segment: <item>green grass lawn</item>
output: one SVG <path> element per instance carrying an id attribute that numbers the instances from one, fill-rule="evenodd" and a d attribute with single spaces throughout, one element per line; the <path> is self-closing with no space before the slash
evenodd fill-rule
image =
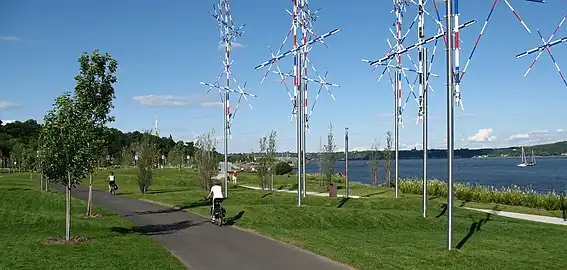
<path id="1" fill-rule="evenodd" d="M 295 245 L 361 269 L 514 269 L 565 269 L 567 262 L 565 247 L 567 240 L 567 227 L 504 218 L 455 208 L 454 215 L 454 242 L 461 249 L 450 252 L 446 250 L 446 233 L 447 215 L 442 213 L 442 201 L 435 199 L 430 200 L 430 217 L 426 219 L 421 218 L 421 196 L 403 194 L 396 201 L 390 193 L 378 194 L 365 199 L 344 199 L 312 196 L 305 199 L 303 207 L 297 207 L 295 194 L 249 190 L 233 186 L 229 191 L 229 198 L 224 203 L 229 219 L 239 226 Z M 150 188 L 150 194 L 140 195 L 136 182 L 135 170 L 116 170 L 117 180 L 122 194 L 177 206 L 205 216 L 210 209 L 198 202 L 206 193 L 197 187 L 194 173 L 172 170 L 155 170 L 155 182 Z M 96 184 L 97 188 L 107 188 L 102 181 L 106 176 L 106 171 L 97 175 Z"/>
<path id="2" fill-rule="evenodd" d="M 133 224 L 114 213 L 97 208 L 94 209 L 94 213 L 101 214 L 100 218 L 88 219 L 83 218 L 86 208 L 86 203 L 77 199 L 72 200 L 72 217 L 71 236 L 83 236 L 89 238 L 89 242 L 80 244 L 44 245 L 43 240 L 50 237 L 65 235 L 65 194 L 53 192 L 43 192 L 39 190 L 39 180 L 36 175 L 34 180 L 30 180 L 29 174 L 12 174 L 0 176 L 0 269 L 186 269 L 183 265 L 165 249 L 159 246 L 148 236 L 136 234 L 122 234 L 110 231 L 112 227 L 132 228 Z"/>

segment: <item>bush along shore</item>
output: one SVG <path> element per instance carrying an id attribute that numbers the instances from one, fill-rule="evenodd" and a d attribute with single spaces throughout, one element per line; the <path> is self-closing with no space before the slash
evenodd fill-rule
<path id="1" fill-rule="evenodd" d="M 537 192 L 530 188 L 524 188 L 517 186 L 513 186 L 501 188 L 460 183 L 454 183 L 454 195 L 456 199 L 468 202 L 491 203 L 515 206 L 519 206 L 549 210 L 563 210 L 567 208 L 567 200 L 564 193 L 561 194 L 556 192 L 542 193 Z M 399 189 L 402 193 L 417 194 L 423 194 L 423 180 L 401 180 L 399 183 Z M 429 196 L 444 197 L 448 197 L 448 187 L 447 183 L 439 180 L 428 180 L 428 188 L 427 192 Z"/>

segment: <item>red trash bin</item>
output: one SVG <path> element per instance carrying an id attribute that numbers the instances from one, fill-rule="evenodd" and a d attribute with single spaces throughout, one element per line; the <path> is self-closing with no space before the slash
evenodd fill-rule
<path id="1" fill-rule="evenodd" d="M 330 183 L 328 187 L 329 197 L 336 197 L 336 190 L 333 183 Z"/>

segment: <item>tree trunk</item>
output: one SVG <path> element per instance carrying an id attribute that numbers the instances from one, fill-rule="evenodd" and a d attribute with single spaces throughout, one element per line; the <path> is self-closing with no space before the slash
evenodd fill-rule
<path id="1" fill-rule="evenodd" d="M 92 183 L 93 181 L 92 176 L 92 172 L 89 176 L 89 190 L 88 197 L 87 210 L 86 214 L 87 216 L 91 216 L 92 212 Z"/>
<path id="2" fill-rule="evenodd" d="M 270 186 L 272 191 L 274 190 L 274 176 L 272 173 L 271 178 L 271 182 Z"/>
<path id="3" fill-rule="evenodd" d="M 66 195 L 66 240 L 69 241 L 70 239 L 70 230 L 71 222 L 70 209 L 71 199 L 70 201 L 71 195 L 71 176 L 69 171 L 68 173 L 68 183 L 66 189 L 67 190 Z"/>
<path id="4" fill-rule="evenodd" d="M 42 192 L 44 188 L 43 181 L 43 173 L 42 175 L 40 171 L 40 189 Z"/>

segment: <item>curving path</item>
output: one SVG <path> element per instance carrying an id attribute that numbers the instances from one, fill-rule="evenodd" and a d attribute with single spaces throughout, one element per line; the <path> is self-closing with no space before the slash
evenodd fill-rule
<path id="1" fill-rule="evenodd" d="M 220 227 L 213 225 L 206 218 L 177 209 L 123 196 L 113 196 L 103 191 L 93 191 L 93 201 L 96 205 L 109 210 L 115 211 L 131 220 L 137 226 L 133 228 L 108 228 L 119 233 L 140 233 L 151 235 L 153 239 L 164 246 L 190 269 L 201 270 L 227 270 L 257 270 L 320 269 L 330 270 L 349 269 L 353 268 L 334 262 L 328 259 L 281 242 L 269 239 L 256 234 L 228 226 Z M 72 189 L 72 196 L 87 201 L 88 189 L 82 186 Z M 56 189 L 61 192 L 65 191 L 63 186 L 57 185 Z"/>
<path id="2" fill-rule="evenodd" d="M 560 225 L 567 225 L 567 220 L 562 218 L 552 217 L 537 215 L 526 214 L 511 212 L 500 211 L 487 209 L 480 209 L 476 208 L 462 207 L 465 209 L 482 212 L 488 213 L 500 216 L 512 218 L 544 223 Z"/>

